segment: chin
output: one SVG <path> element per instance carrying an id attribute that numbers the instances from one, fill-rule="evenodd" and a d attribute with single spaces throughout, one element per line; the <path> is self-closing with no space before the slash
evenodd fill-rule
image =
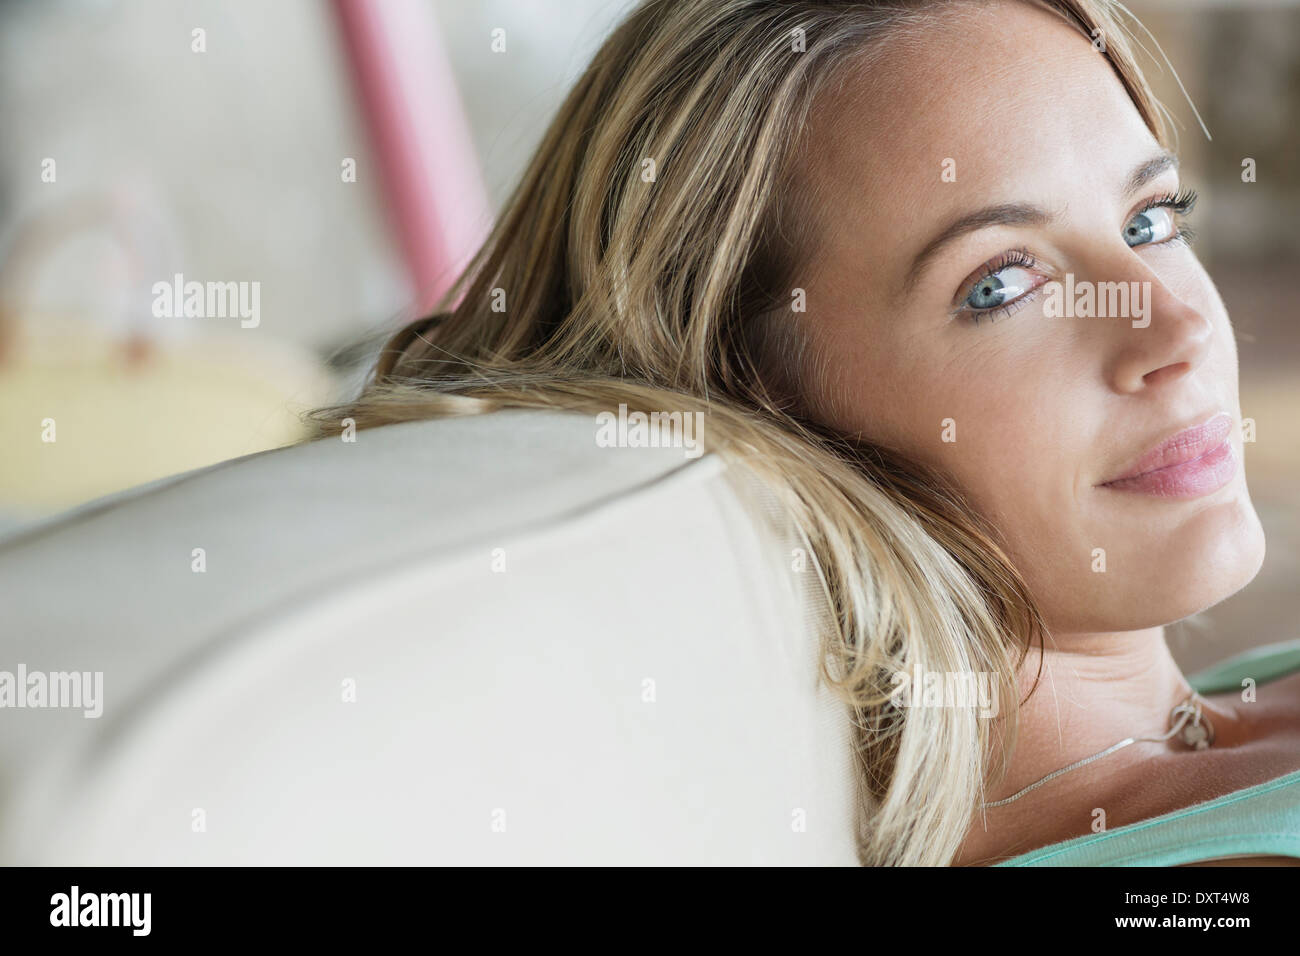
<path id="1" fill-rule="evenodd" d="M 1204 520 L 1191 523 L 1163 549 L 1164 554 L 1145 556 L 1141 559 L 1149 570 L 1138 577 L 1144 586 L 1134 589 L 1126 587 L 1128 606 L 1134 610 L 1125 629 L 1138 629 L 1171 624 L 1207 610 L 1235 595 L 1249 585 L 1259 573 L 1265 557 L 1265 537 L 1258 517 L 1248 497 L 1233 500 L 1232 507 L 1208 510 L 1197 517 Z"/>
<path id="2" fill-rule="evenodd" d="M 1239 592 L 1252 582 L 1261 570 L 1266 555 L 1266 539 L 1258 516 L 1248 496 L 1243 495 L 1233 501 L 1232 506 L 1213 515 L 1214 523 L 1224 526 L 1210 529 L 1219 532 L 1210 535 L 1200 548 L 1190 552 L 1196 556 L 1195 569 L 1188 577 L 1201 583 L 1198 606 L 1183 617 L 1206 610 Z"/>
<path id="3" fill-rule="evenodd" d="M 1123 537 L 1107 549 L 1105 573 L 1089 573 L 1082 591 L 1066 591 L 1068 604 L 1045 602 L 1041 609 L 1053 633 L 1101 633 L 1138 630 L 1168 625 L 1205 611 L 1245 589 L 1259 573 L 1265 557 L 1265 537 L 1261 523 L 1247 493 L 1213 503 L 1179 522 L 1175 528 L 1161 530 L 1148 524 L 1127 525 Z"/>

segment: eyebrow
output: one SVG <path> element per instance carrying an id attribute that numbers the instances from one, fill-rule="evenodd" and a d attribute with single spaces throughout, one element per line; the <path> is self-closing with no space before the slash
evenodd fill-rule
<path id="1" fill-rule="evenodd" d="M 1179 165 L 1177 156 L 1163 149 L 1159 154 L 1141 165 L 1132 173 L 1125 187 L 1125 195 L 1131 195 L 1170 169 L 1177 169 Z"/>
<path id="2" fill-rule="evenodd" d="M 1058 215 L 1035 205 L 1023 203 L 1009 203 L 991 206 L 963 215 L 943 228 L 915 257 L 909 270 L 903 287 L 905 292 L 913 288 L 925 269 L 943 248 L 965 235 L 991 226 L 1046 225 L 1057 219 Z M 1139 165 L 1130 175 L 1124 187 L 1124 196 L 1133 194 L 1168 170 L 1178 168 L 1177 157 L 1165 149 Z"/>

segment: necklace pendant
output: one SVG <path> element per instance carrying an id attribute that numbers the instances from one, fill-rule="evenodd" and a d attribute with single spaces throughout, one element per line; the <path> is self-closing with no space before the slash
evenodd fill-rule
<path id="1" fill-rule="evenodd" d="M 1185 703 L 1174 709 L 1170 719 L 1178 722 L 1179 727 L 1178 736 L 1191 750 L 1206 750 L 1213 744 L 1215 737 L 1213 725 L 1202 710 L 1197 695 L 1193 694 Z"/>
<path id="2" fill-rule="evenodd" d="M 1199 724 L 1191 724 L 1182 730 L 1182 740 L 1191 748 L 1195 750 L 1205 750 L 1210 746 L 1211 739 L 1206 729 Z"/>

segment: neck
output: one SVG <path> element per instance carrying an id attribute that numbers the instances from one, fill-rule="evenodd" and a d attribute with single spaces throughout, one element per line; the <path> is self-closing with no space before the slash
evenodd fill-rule
<path id="1" fill-rule="evenodd" d="M 1021 700 L 1029 695 L 1037 674 L 1038 686 L 1021 707 L 1017 743 L 1006 777 L 986 792 L 989 802 L 1009 796 L 1054 771 L 1103 750 L 1128 737 L 1160 736 L 1170 729 L 1170 712 L 1194 691 L 1171 656 L 1162 627 L 1137 631 L 1046 636 L 1043 650 L 1032 648 L 1019 675 Z M 1088 773 L 1101 783 L 1136 760 L 1143 760 L 1159 753 L 1187 748 L 1176 739 L 1163 743 L 1137 742 L 1077 773 Z M 1216 746 L 1232 746 L 1238 731 L 1234 714 L 1203 700 L 1202 709 L 1216 728 Z"/>

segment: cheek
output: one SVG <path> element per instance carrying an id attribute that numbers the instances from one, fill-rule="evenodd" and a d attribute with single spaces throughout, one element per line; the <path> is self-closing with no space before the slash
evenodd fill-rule
<path id="1" fill-rule="evenodd" d="M 1040 534 L 1046 520 L 1071 506 L 1079 489 L 1078 450 L 1071 445 L 1095 427 L 1081 419 L 1088 404 L 1077 391 L 1083 384 L 1072 379 L 1065 355 L 1055 354 L 1060 347 L 1044 342 L 1035 351 L 1040 360 L 1031 362 L 990 337 L 976 338 L 985 330 L 972 330 L 961 351 L 944 361 L 907 359 L 906 349 L 895 350 L 893 360 L 849 363 L 840 379 L 845 400 L 837 418 L 870 441 L 947 473 L 978 510 L 1014 538 L 1022 524 L 1026 533 Z"/>
<path id="2" fill-rule="evenodd" d="M 968 497 L 972 505 L 998 528 L 1013 551 L 1029 551 L 1032 543 L 1047 536 L 1060 541 L 1067 531 L 1062 525 L 1076 515 L 1080 485 L 1078 437 L 1089 431 L 1080 420 L 1083 401 L 1070 401 L 1071 393 L 1038 381 L 995 381 L 984 379 L 981 387 L 951 398 L 954 440 L 922 449 L 933 464 L 945 470 Z"/>
<path id="3" fill-rule="evenodd" d="M 932 342 L 929 356 L 909 358 L 906 347 L 896 347 L 891 361 L 858 362 L 848 378 L 857 385 L 845 391 L 856 396 L 850 415 L 854 429 L 868 439 L 945 473 L 979 514 L 991 524 L 1012 559 L 1037 593 L 1049 594 L 1059 587 L 1052 569 L 1075 568 L 1091 540 L 1083 523 L 1082 497 L 1092 486 L 1082 437 L 1096 432 L 1096 398 L 1071 338 L 1026 326 L 1034 317 L 1020 314 L 1005 317 L 1006 326 L 966 330 L 945 360 L 936 360 Z M 1016 335 L 1033 339 L 1014 345 Z"/>

